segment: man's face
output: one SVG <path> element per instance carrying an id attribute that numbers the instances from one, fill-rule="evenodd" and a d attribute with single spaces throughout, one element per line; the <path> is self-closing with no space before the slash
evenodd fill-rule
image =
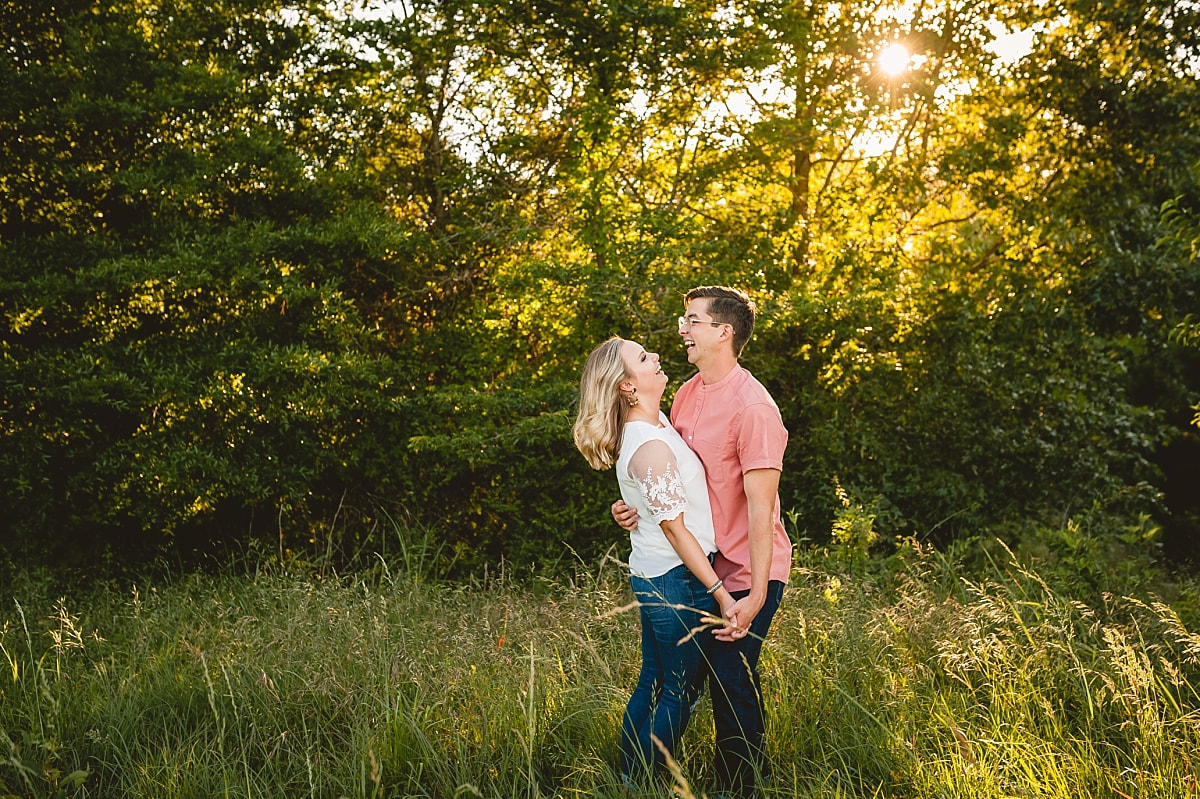
<path id="1" fill-rule="evenodd" d="M 689 362 L 695 365 L 719 345 L 723 333 L 727 325 L 714 322 L 709 310 L 710 298 L 702 297 L 692 300 L 686 307 L 682 322 L 679 327 L 679 333 L 683 340 Z"/>

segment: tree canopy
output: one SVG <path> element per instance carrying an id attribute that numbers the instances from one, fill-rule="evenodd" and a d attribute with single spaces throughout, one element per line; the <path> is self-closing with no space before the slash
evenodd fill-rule
<path id="1" fill-rule="evenodd" d="M 3 536 L 21 553 L 139 554 L 265 535 L 298 547 L 318 537 L 347 552 L 385 518 L 436 532 L 446 556 L 472 568 L 501 558 L 539 564 L 567 547 L 590 557 L 616 541 L 606 508 L 616 491 L 610 475 L 591 473 L 569 443 L 576 377 L 586 352 L 614 332 L 659 351 L 674 382 L 690 374 L 673 323 L 691 285 L 735 284 L 754 296 L 761 320 L 743 359 L 775 395 L 791 435 L 780 495 L 798 536 L 822 540 L 846 501 L 868 509 L 887 535 L 944 536 L 1048 513 L 1152 514 L 1181 540 L 1200 529 L 1188 482 L 1196 479 L 1200 268 L 1196 262 L 1200 9 L 1179 0 L 912 4 L 694 0 L 572 3 L 423 0 L 378 3 L 265 0 L 61 0 L 37 4 L 3 0 L 0 78 L 0 490 Z M 996 38 L 1017 31 L 1031 42 L 1026 52 L 998 51 Z"/>

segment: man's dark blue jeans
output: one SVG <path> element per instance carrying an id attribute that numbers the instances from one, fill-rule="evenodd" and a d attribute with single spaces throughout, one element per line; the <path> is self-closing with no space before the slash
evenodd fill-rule
<path id="1" fill-rule="evenodd" d="M 716 771 L 717 793 L 729 799 L 748 799 L 753 796 L 756 782 L 769 776 L 765 747 L 765 723 L 759 675 L 757 666 L 765 638 L 782 600 L 785 584 L 779 581 L 770 581 L 765 603 L 753 621 L 746 636 L 736 641 L 724 642 L 713 639 L 706 646 L 710 672 L 710 691 L 713 709 L 716 741 Z M 749 594 L 749 590 L 732 593 L 736 600 Z"/>

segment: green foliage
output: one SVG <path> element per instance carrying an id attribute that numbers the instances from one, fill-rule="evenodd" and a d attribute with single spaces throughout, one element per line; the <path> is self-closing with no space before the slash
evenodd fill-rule
<path id="1" fill-rule="evenodd" d="M 1161 248 L 1190 264 L 1196 264 L 1200 255 L 1200 225 L 1178 198 L 1164 202 L 1162 212 L 1163 220 L 1168 229 L 1168 235 L 1159 242 Z M 1200 321 L 1194 313 L 1189 313 L 1170 331 L 1169 338 L 1171 342 L 1189 350 L 1200 351 Z M 1193 425 L 1200 426 L 1200 402 L 1191 406 L 1196 413 L 1192 420 Z M 1194 355 L 1191 361 L 1195 361 Z"/>
<path id="2" fill-rule="evenodd" d="M 846 517 L 832 478 L 869 508 L 875 533 L 949 539 L 972 530 L 1135 495 L 1128 512 L 1188 518 L 1163 455 L 1195 416 L 1197 354 L 1179 331 L 1200 297 L 1196 242 L 1196 11 L 1173 2 L 925 7 L 766 3 L 491 4 L 413 1 L 387 19 L 348 4 L 118 2 L 5 5 L 0 122 L 0 342 L 0 502 L 13 509 L 0 528 L 21 554 L 84 561 L 119 539 L 143 554 L 268 538 L 285 549 L 354 559 L 391 518 L 437 533 L 443 560 L 466 572 L 505 560 L 546 567 L 569 555 L 592 559 L 621 537 L 607 518 L 612 479 L 587 471 L 567 435 L 579 363 L 597 341 L 616 332 L 660 352 L 673 381 L 691 374 L 673 325 L 683 291 L 702 282 L 746 287 L 763 311 L 745 362 L 772 390 L 792 434 L 780 491 L 802 534 L 822 543 Z M 987 48 L 998 22 L 1034 33 L 1030 53 L 1007 61 Z M 898 41 L 913 55 L 907 72 L 889 77 L 874 62 L 880 48 Z"/>
<path id="3" fill-rule="evenodd" d="M 347 471 L 349 458 L 363 432 L 362 416 L 389 410 L 388 388 L 397 378 L 395 366 L 370 354 L 376 337 L 366 332 L 336 284 L 320 282 L 328 267 L 322 244 L 337 230 L 309 225 L 284 230 L 262 223 L 239 226 L 219 235 L 194 238 L 154 257 L 121 255 L 101 259 L 91 268 L 68 268 L 22 284 L 19 303 L 33 321 L 7 342 L 6 371 L 13 391 L 8 407 L 3 463 L 7 504 L 24 510 L 6 521 L 15 534 L 34 541 L 39 530 L 58 530 L 51 547 L 74 541 L 83 557 L 96 542 L 116 532 L 133 533 L 132 544 L 153 547 L 192 523 L 253 506 L 304 506 L 315 484 Z"/>
<path id="4" fill-rule="evenodd" d="M 397 506 L 400 519 L 418 520 L 437 529 L 462 570 L 473 572 L 496 567 L 503 561 L 552 570 L 572 553 L 585 562 L 595 562 L 623 534 L 606 513 L 617 492 L 611 474 L 593 474 L 571 443 L 573 388 L 568 386 L 538 390 L 485 392 L 468 389 L 444 389 L 429 395 L 416 410 L 422 420 L 419 433 L 406 437 L 405 452 L 369 453 L 371 459 L 392 474 L 368 475 L 371 484 L 381 486 L 383 506 Z"/>
<path id="5" fill-rule="evenodd" d="M 871 546 L 879 540 L 879 536 L 875 529 L 876 513 L 851 498 L 847 491 L 835 481 L 835 492 L 840 506 L 835 513 L 831 531 L 833 550 L 843 562 L 853 569 L 865 566 Z"/>

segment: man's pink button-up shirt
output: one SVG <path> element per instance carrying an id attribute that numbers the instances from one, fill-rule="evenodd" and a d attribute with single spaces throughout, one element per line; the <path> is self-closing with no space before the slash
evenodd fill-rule
<path id="1" fill-rule="evenodd" d="M 671 421 L 684 439 L 698 455 L 705 468 L 719 554 L 713 566 L 730 591 L 751 589 L 748 506 L 742 477 L 747 471 L 765 468 L 782 470 L 782 460 L 788 437 L 777 406 L 764 387 L 740 364 L 720 381 L 706 386 L 698 374 L 682 386 L 676 394 L 671 411 Z M 770 579 L 786 582 L 790 574 L 791 544 L 782 523 L 779 499 L 776 495 L 774 510 L 774 542 Z"/>

